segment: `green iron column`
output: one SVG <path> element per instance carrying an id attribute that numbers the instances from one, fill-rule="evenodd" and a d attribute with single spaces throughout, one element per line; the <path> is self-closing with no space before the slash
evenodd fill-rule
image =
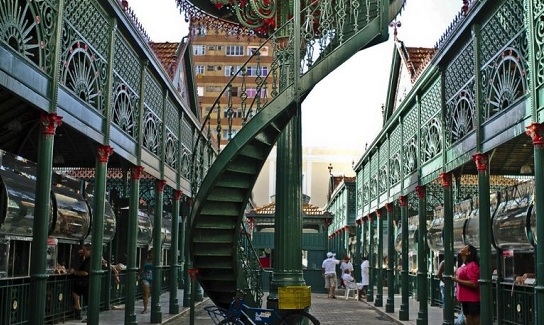
<path id="1" fill-rule="evenodd" d="M 139 195 L 140 181 L 144 168 L 141 166 L 135 166 L 131 168 L 130 192 L 129 203 L 129 211 L 127 235 L 127 265 L 126 272 L 125 295 L 125 325 L 132 324 L 137 324 L 137 321 L 135 311 L 135 302 L 137 275 L 138 267 L 136 263 L 137 259 L 137 231 L 138 223 Z"/>
<path id="2" fill-rule="evenodd" d="M 178 314 L 180 311 L 177 295 L 178 287 L 179 263 L 178 243 L 179 239 L 180 201 L 183 194 L 182 190 L 175 190 L 174 195 L 171 236 L 170 261 L 170 281 L 169 290 L 170 294 L 169 301 L 169 314 Z"/>
<path id="3" fill-rule="evenodd" d="M 184 227 L 185 234 L 184 235 L 184 250 L 183 248 L 184 264 L 183 274 L 184 280 L 183 307 L 190 307 L 192 302 L 191 295 L 192 287 L 189 270 L 192 268 L 192 265 L 189 254 L 189 246 L 190 228 L 191 228 L 189 216 L 191 215 L 191 210 L 192 198 L 186 196 L 184 206 L 184 214 L 185 218 Z"/>
<path id="4" fill-rule="evenodd" d="M 385 310 L 388 313 L 394 313 L 394 296 L 395 292 L 394 277 L 394 257 L 395 253 L 394 242 L 394 231 L 393 224 L 394 214 L 393 203 L 386 203 L 385 206 L 387 211 L 388 233 L 388 254 L 387 273 L 388 295 L 386 303 Z"/>
<path id="5" fill-rule="evenodd" d="M 369 284 L 367 292 L 367 302 L 374 302 L 374 288 L 375 266 L 375 257 L 374 250 L 375 252 L 374 233 L 374 225 L 372 213 L 368 215 L 369 235 Z"/>
<path id="6" fill-rule="evenodd" d="M 402 294 L 400 307 L 399 312 L 399 319 L 403 321 L 409 320 L 409 282 L 408 259 L 408 199 L 405 195 L 403 196 L 399 196 L 399 202 L 401 209 L 401 221 L 402 251 L 401 256 L 402 260 L 401 283 L 401 294 Z"/>
<path id="7" fill-rule="evenodd" d="M 51 181 L 54 137 L 56 128 L 62 124 L 61 117 L 54 113 L 52 114 L 44 114 L 40 117 L 41 131 L 39 139 L 36 186 L 35 206 L 33 222 L 33 234 L 31 255 L 30 276 L 31 280 L 30 289 L 30 303 L 32 307 L 32 313 L 30 313 L 30 323 L 34 325 L 42 324 L 45 316 L 46 302 L 46 291 L 48 274 L 46 270 L 47 245 L 51 205 Z"/>
<path id="8" fill-rule="evenodd" d="M 381 209 L 377 209 L 376 212 L 377 220 L 376 218 L 377 226 L 377 238 L 378 242 L 377 247 L 377 261 L 376 265 L 377 265 L 376 271 L 377 285 L 377 291 L 376 298 L 374 304 L 377 307 L 383 307 L 383 221 Z"/>
<path id="9" fill-rule="evenodd" d="M 302 180 L 301 173 L 302 168 L 301 139 L 301 120 L 299 114 L 292 118 L 287 127 L 283 132 L 278 142 L 277 159 L 276 207 L 274 241 L 275 246 L 273 259 L 274 263 L 274 270 L 271 282 L 268 302 L 270 307 L 277 306 L 277 295 L 279 287 L 291 285 L 305 285 L 302 269 L 302 211 L 301 184 Z"/>
<path id="10" fill-rule="evenodd" d="M 153 279 L 153 284 L 151 287 L 151 308 L 150 323 L 162 323 L 162 314 L 160 301 L 162 282 L 162 219 L 163 211 L 164 189 L 167 182 L 164 180 L 156 180 L 155 207 L 152 237 L 153 235 L 153 269 L 152 273 Z"/>
<path id="11" fill-rule="evenodd" d="M 367 234 L 368 228 L 367 230 L 367 225 L 368 219 L 367 221 L 367 216 L 363 216 L 365 217 L 362 217 L 361 231 L 362 235 L 361 233 L 362 256 L 366 257 L 368 260 L 369 256 L 369 253 L 367 249 L 368 246 L 367 241 Z"/>
<path id="12" fill-rule="evenodd" d="M 534 154 L 535 166 L 534 170 L 535 182 L 535 198 L 544 198 L 544 124 L 532 123 L 527 129 L 526 133 L 532 138 L 534 147 Z M 536 276 L 537 282 L 534 288 L 534 294 L 535 312 L 534 316 L 536 325 L 544 322 L 544 249 L 544 245 L 536 245 L 536 262 Z M 536 224 L 536 238 L 544 238 L 544 205 L 542 200 L 535 200 L 537 217 Z"/>
<path id="13" fill-rule="evenodd" d="M 427 260 L 428 256 L 427 243 L 427 219 L 426 215 L 427 213 L 426 208 L 427 204 L 426 197 L 426 186 L 416 186 L 416 192 L 419 198 L 418 205 L 418 216 L 419 220 L 418 235 L 418 270 L 417 275 L 418 279 L 417 290 L 417 296 L 419 300 L 419 307 L 418 316 L 416 320 L 416 325 L 424 325 L 428 324 L 428 293 L 427 270 Z"/>
<path id="14" fill-rule="evenodd" d="M 439 177 L 442 183 L 444 199 L 444 219 L 443 234 L 444 256 L 444 267 L 443 280 L 445 284 L 445 298 L 443 315 L 444 315 L 442 324 L 453 324 L 454 313 L 453 282 L 452 280 L 454 267 L 453 263 L 456 252 L 453 251 L 453 204 L 452 181 L 452 177 L 451 173 L 441 173 Z"/>
<path id="15" fill-rule="evenodd" d="M 89 296 L 87 318 L 87 324 L 99 324 L 99 318 L 101 295 L 102 274 L 106 272 L 102 268 L 103 247 L 102 247 L 104 231 L 104 220 L 106 192 L 107 166 L 109 156 L 114 153 L 111 147 L 106 145 L 98 147 L 98 152 L 95 170 L 95 183 L 93 196 L 92 234 L 92 238 L 93 244 L 91 252 L 91 273 L 89 279 Z"/>
<path id="16" fill-rule="evenodd" d="M 479 282 L 480 296 L 480 318 L 481 324 L 492 324 L 494 319 L 493 315 L 492 272 L 491 240 L 490 231 L 491 227 L 490 202 L 490 190 L 488 154 L 478 153 L 473 156 L 473 160 L 476 164 L 478 172 L 479 214 L 479 227 L 480 245 L 479 249 L 480 257 L 480 278 Z"/>
<path id="17" fill-rule="evenodd" d="M 354 278 L 356 279 L 360 279 L 361 277 L 360 269 L 362 253 L 361 255 L 361 251 L 362 247 L 361 242 L 362 241 L 361 234 L 361 227 L 362 223 L 361 219 L 357 219 L 356 222 L 356 245 L 354 257 L 353 256 L 352 261 L 354 268 Z"/>

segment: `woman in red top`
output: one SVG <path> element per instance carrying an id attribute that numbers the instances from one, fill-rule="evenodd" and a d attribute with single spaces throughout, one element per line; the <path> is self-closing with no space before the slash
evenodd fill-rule
<path id="1" fill-rule="evenodd" d="M 461 249 L 460 254 L 463 264 L 457 271 L 455 276 L 453 277 L 453 281 L 457 283 L 457 300 L 462 303 L 462 310 L 466 320 L 467 325 L 480 325 L 480 294 L 478 281 L 480 277 L 480 267 L 479 265 L 477 251 L 475 247 L 471 245 L 467 245 Z"/>

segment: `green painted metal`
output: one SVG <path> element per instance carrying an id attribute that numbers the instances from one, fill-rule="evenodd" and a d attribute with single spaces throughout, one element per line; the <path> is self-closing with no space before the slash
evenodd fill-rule
<path id="1" fill-rule="evenodd" d="M 418 203 L 418 217 L 419 221 L 418 234 L 418 241 L 417 252 L 418 256 L 417 289 L 417 295 L 419 302 L 419 307 L 416 324 L 420 325 L 424 325 L 428 324 L 428 290 L 429 292 L 427 276 L 428 255 L 427 236 L 427 195 L 425 186 L 418 186 L 416 189 L 419 198 Z"/>
<path id="2" fill-rule="evenodd" d="M 394 313 L 395 303 L 394 301 L 395 287 L 394 275 L 395 271 L 394 265 L 395 257 L 395 242 L 393 221 L 395 213 L 394 207 L 392 203 L 388 203 L 386 206 L 387 212 L 388 234 L 387 241 L 388 239 L 388 255 L 387 274 L 388 294 L 385 309 L 386 313 Z"/>
<path id="3" fill-rule="evenodd" d="M 375 250 L 376 252 L 376 244 L 374 239 L 375 235 L 375 222 L 376 216 L 369 214 L 368 216 L 369 238 L 369 260 L 370 264 L 369 271 L 369 283 L 367 293 L 367 302 L 374 302 L 374 288 L 376 273 L 376 263 L 377 265 Z"/>
<path id="4" fill-rule="evenodd" d="M 91 273 L 89 276 L 89 290 L 88 315 L 87 320 L 88 324 L 99 324 L 99 319 L 101 288 L 101 281 L 102 275 L 106 273 L 102 268 L 103 249 L 102 245 L 104 232 L 104 219 L 106 192 L 107 160 L 109 156 L 111 148 L 109 147 L 100 147 L 98 150 L 98 156 L 95 171 L 95 184 L 93 196 L 92 237 L 94 241 L 91 253 Z"/>
<path id="5" fill-rule="evenodd" d="M 180 263 L 179 259 L 180 255 L 179 252 L 183 253 L 183 244 L 179 247 L 178 242 L 183 243 L 184 238 L 183 234 L 184 228 L 179 226 L 180 222 L 180 200 L 183 194 L 181 190 L 176 190 L 172 199 L 173 204 L 171 236 L 170 259 L 170 281 L 169 290 L 170 294 L 169 299 L 169 314 L 178 314 L 180 310 L 179 304 L 177 296 L 179 279 Z M 182 234 L 180 242 L 180 233 Z M 183 222 L 182 218 L 181 222 Z"/>
<path id="6" fill-rule="evenodd" d="M 399 312 L 399 319 L 405 321 L 409 319 L 409 305 L 408 301 L 409 297 L 409 287 L 408 252 L 408 198 L 405 196 L 401 196 L 399 197 L 401 209 L 401 230 L 402 242 L 401 263 L 402 267 L 401 274 L 401 302 Z"/>
<path id="7" fill-rule="evenodd" d="M 154 224 L 152 236 L 153 238 L 153 284 L 151 287 L 151 313 L 150 317 L 151 323 L 162 323 L 162 313 L 160 301 L 161 290 L 162 272 L 162 226 L 163 205 L 164 197 L 164 186 L 166 182 L 159 179 L 156 184 L 156 188 L 155 197 L 156 201 L 155 207 L 153 224 Z"/>
<path id="8" fill-rule="evenodd" d="M 377 284 L 376 282 L 377 287 L 377 291 L 374 305 L 377 307 L 383 307 L 383 234 L 384 236 L 383 225 L 384 221 L 382 217 L 382 211 L 377 209 L 376 213 L 377 219 L 376 218 L 377 226 L 377 241 L 378 239 L 377 248 L 377 255 L 376 266 L 377 264 L 376 272 Z"/>
<path id="9" fill-rule="evenodd" d="M 454 312 L 453 283 L 454 257 L 456 253 L 453 249 L 453 194 L 451 180 L 451 173 L 443 173 L 441 175 L 443 188 L 444 204 L 444 218 L 443 237 L 445 262 L 444 265 L 445 267 L 443 275 L 445 286 L 445 300 L 443 324 L 453 324 Z"/>
<path id="10" fill-rule="evenodd" d="M 184 236 L 184 240 L 182 242 L 184 247 L 182 251 L 183 256 L 183 280 L 184 284 L 183 303 L 183 307 L 190 307 L 191 301 L 191 294 L 192 288 L 190 276 L 189 271 L 192 267 L 189 251 L 190 226 L 190 222 L 191 208 L 192 202 L 190 197 L 186 197 L 183 205 L 184 209 L 184 222 L 183 227 L 185 231 L 183 232 Z"/>

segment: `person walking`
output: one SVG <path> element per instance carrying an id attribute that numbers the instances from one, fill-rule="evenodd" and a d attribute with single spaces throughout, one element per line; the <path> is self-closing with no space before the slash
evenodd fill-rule
<path id="1" fill-rule="evenodd" d="M 480 269 L 476 247 L 471 245 L 467 245 L 460 250 L 460 256 L 463 262 L 463 265 L 459 267 L 453 280 L 457 285 L 457 291 L 456 295 L 457 299 L 462 305 L 462 311 L 467 325 L 480 325 L 480 298 L 479 285 L 478 281 L 480 277 Z"/>
<path id="2" fill-rule="evenodd" d="M 366 256 L 362 256 L 361 261 L 362 259 L 361 268 L 361 283 L 363 287 L 362 292 L 362 294 L 366 296 L 368 287 L 369 285 L 369 278 L 370 280 L 369 273 L 369 267 L 370 265 L 368 260 Z"/>
<path id="3" fill-rule="evenodd" d="M 336 266 L 341 262 L 335 258 L 335 254 L 331 252 L 327 252 L 327 258 L 323 261 L 322 266 L 323 275 L 325 280 L 325 287 L 328 291 L 328 298 L 336 299 L 335 292 L 337 284 Z"/>
<path id="4" fill-rule="evenodd" d="M 147 313 L 148 305 L 149 298 L 152 280 L 153 258 L 152 251 L 149 251 L 147 255 L 147 259 L 140 270 L 140 279 L 142 287 L 143 293 L 143 310 L 141 314 Z"/>
<path id="5" fill-rule="evenodd" d="M 91 244 L 84 244 L 79 251 L 83 259 L 82 263 L 80 265 L 77 270 L 71 268 L 68 273 L 72 274 L 74 278 L 72 293 L 73 301 L 74 317 L 77 321 L 82 319 L 81 312 L 81 305 L 80 298 L 82 295 L 86 302 L 88 299 L 88 293 L 89 277 L 91 266 L 90 258 L 91 256 Z"/>

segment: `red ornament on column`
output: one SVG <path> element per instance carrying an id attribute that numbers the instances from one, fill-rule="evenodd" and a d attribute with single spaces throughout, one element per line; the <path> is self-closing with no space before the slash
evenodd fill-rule
<path id="1" fill-rule="evenodd" d="M 368 221 L 371 222 L 372 222 L 372 216 L 370 213 L 367 217 Z"/>
<path id="2" fill-rule="evenodd" d="M 174 200 L 179 201 L 180 201 L 183 194 L 183 191 L 179 190 L 175 190 L 174 193 Z"/>
<path id="3" fill-rule="evenodd" d="M 386 202 L 385 207 L 388 213 L 391 213 L 393 210 L 393 204 L 391 203 L 387 203 Z"/>
<path id="4" fill-rule="evenodd" d="M 131 178 L 134 179 L 141 179 L 143 173 L 144 167 L 142 166 L 136 166 L 131 168 Z"/>
<path id="5" fill-rule="evenodd" d="M 107 145 L 103 146 L 99 146 L 98 149 L 98 159 L 100 163 L 107 163 L 109 159 L 109 155 L 110 157 L 112 155 L 114 151 L 113 148 Z"/>
<path id="6" fill-rule="evenodd" d="M 167 181 L 165 180 L 157 180 L 156 183 L 156 187 L 157 191 L 162 192 L 164 191 L 165 186 L 167 183 Z"/>
<path id="7" fill-rule="evenodd" d="M 382 214 L 381 209 L 378 209 L 375 211 L 377 218 L 381 218 L 382 216 Z"/>
<path id="8" fill-rule="evenodd" d="M 543 124 L 537 123 L 532 123 L 532 124 L 526 127 L 526 134 L 531 137 L 533 141 L 533 145 L 538 146 L 542 146 L 544 143 L 544 138 L 542 134 L 544 130 Z"/>
<path id="9" fill-rule="evenodd" d="M 187 270 L 191 278 L 191 280 L 196 280 L 199 272 L 198 269 L 194 268 L 192 268 Z"/>
<path id="10" fill-rule="evenodd" d="M 424 199 L 426 195 L 426 187 L 424 186 L 416 186 L 415 190 L 418 195 L 419 199 Z"/>
<path id="11" fill-rule="evenodd" d="M 487 171 L 488 169 L 488 155 L 484 153 L 478 153 L 473 155 L 472 159 L 476 164 L 478 172 L 479 171 Z"/>
<path id="12" fill-rule="evenodd" d="M 441 173 L 439 176 L 440 179 L 442 183 L 442 187 L 450 187 L 452 184 L 452 178 L 451 173 Z"/>
<path id="13" fill-rule="evenodd" d="M 408 201 L 407 196 L 399 196 L 398 201 L 399 199 L 399 203 L 401 207 L 406 207 L 408 205 Z"/>
<path id="14" fill-rule="evenodd" d="M 51 113 L 53 114 L 42 114 L 40 118 L 40 120 L 42 128 L 42 134 L 47 135 L 54 135 L 57 127 L 61 125 L 62 123 L 62 117 L 57 115 L 56 113 Z"/>

